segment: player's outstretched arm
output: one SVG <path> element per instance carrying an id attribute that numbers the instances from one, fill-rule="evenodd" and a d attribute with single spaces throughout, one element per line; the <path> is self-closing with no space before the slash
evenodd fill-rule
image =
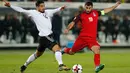
<path id="1" fill-rule="evenodd" d="M 11 5 L 9 1 L 8 3 L 6 0 L 3 0 L 5 4 L 3 4 L 7 7 L 9 7 L 13 9 L 18 12 L 24 13 L 25 14 L 29 14 L 29 11 L 24 9 L 23 8 Z"/>
<path id="2" fill-rule="evenodd" d="M 104 9 L 104 13 L 109 13 L 110 12 L 119 6 L 121 3 L 120 1 L 117 1 L 115 5 L 109 8 Z"/>
<path id="3" fill-rule="evenodd" d="M 66 7 L 67 6 L 63 6 L 58 8 L 57 8 L 52 11 L 52 13 L 57 13 L 55 12 L 63 11 Z"/>
<path id="4" fill-rule="evenodd" d="M 72 30 L 73 25 L 74 27 L 75 22 L 73 20 L 67 27 L 64 31 L 64 33 L 68 34 L 66 33 L 68 33 L 71 28 Z"/>
<path id="5" fill-rule="evenodd" d="M 63 11 L 64 10 L 66 6 L 64 6 L 54 9 L 49 10 L 51 9 L 45 11 L 49 12 L 48 13 L 50 17 L 52 17 L 54 13 L 61 11 Z"/>

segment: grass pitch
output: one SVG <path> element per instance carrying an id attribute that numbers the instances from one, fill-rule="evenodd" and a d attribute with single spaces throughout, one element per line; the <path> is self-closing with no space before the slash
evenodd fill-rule
<path id="1" fill-rule="evenodd" d="M 111 50 L 102 50 L 101 53 L 101 63 L 105 64 L 105 68 L 99 73 L 130 73 L 130 48 L 129 50 L 123 49 L 118 49 L 114 50 L 110 49 Z M 26 60 L 35 50 L 0 50 L 0 73 L 20 73 L 19 69 L 20 67 Z M 69 72 L 61 71 L 63 72 L 58 71 L 58 65 L 52 52 L 45 52 L 42 56 L 29 65 L 25 73 L 72 73 L 72 71 L 67 71 Z M 90 52 L 82 53 L 78 53 L 72 56 L 68 55 L 63 55 L 63 60 L 66 65 L 72 68 L 73 65 L 76 64 L 81 64 L 83 68 L 83 73 L 94 73 L 94 66 L 93 57 L 93 53 L 89 51 Z"/>

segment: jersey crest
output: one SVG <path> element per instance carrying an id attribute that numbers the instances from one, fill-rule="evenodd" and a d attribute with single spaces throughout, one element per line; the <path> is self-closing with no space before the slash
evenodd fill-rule
<path id="1" fill-rule="evenodd" d="M 93 19 L 94 18 L 90 17 L 88 18 L 91 23 L 93 20 Z"/>

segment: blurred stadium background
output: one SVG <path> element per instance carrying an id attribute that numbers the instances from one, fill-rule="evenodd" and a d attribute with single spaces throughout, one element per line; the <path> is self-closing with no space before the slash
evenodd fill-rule
<path id="1" fill-rule="evenodd" d="M 0 1 L 0 73 L 16 73 L 20 72 L 18 70 L 19 66 L 23 64 L 27 57 L 34 51 L 38 44 L 38 32 L 36 28 L 34 23 L 29 18 L 24 15 L 4 6 L 4 2 Z M 102 56 L 103 63 L 107 64 L 107 66 L 105 70 L 100 73 L 130 73 L 130 62 L 129 58 L 130 48 L 130 0 L 120 0 L 122 1 L 122 3 L 117 9 L 110 13 L 100 17 L 99 19 L 98 28 L 98 33 L 97 38 L 100 44 L 101 44 Z M 62 12 L 54 14 L 52 20 L 54 36 L 55 40 L 56 40 L 60 43 L 62 47 L 66 46 L 70 47 L 72 46 L 74 41 L 78 34 L 79 30 L 78 27 L 80 26 L 75 26 L 67 35 L 63 33 L 63 31 L 71 20 L 81 12 L 83 11 L 83 7 L 84 3 L 87 0 L 45 0 L 46 2 L 45 1 L 46 8 L 56 8 L 66 4 L 67 8 Z M 91 53 L 87 50 L 82 51 L 86 51 L 88 53 L 86 58 L 86 54 L 77 55 L 72 57 L 65 55 L 64 59 L 66 63 L 70 66 L 71 66 L 76 63 L 80 63 L 85 68 L 83 72 L 86 73 L 93 73 L 93 69 L 92 71 L 93 65 L 93 61 Z M 32 65 L 30 67 L 32 66 L 32 69 L 27 71 L 29 73 L 34 73 L 38 72 L 40 73 L 44 72 L 49 73 L 60 73 L 56 71 L 50 71 L 49 68 L 50 68 L 54 70 L 57 70 L 52 68 L 57 66 L 56 65 L 55 61 L 50 57 L 52 57 L 50 53 L 46 55 L 45 55 L 45 56 L 37 61 Z M 12 5 L 16 5 L 22 7 L 26 9 L 35 9 L 35 0 L 8 0 L 10 1 Z M 118 0 L 93 0 L 94 4 L 94 9 L 98 9 L 99 10 L 112 6 Z M 68 59 L 77 59 L 76 56 L 80 57 L 78 62 L 75 60 L 74 62 Z M 48 64 L 47 61 L 52 61 L 52 65 L 51 63 Z M 86 64 L 86 61 L 90 61 L 88 62 Z M 60 72 L 63 73 L 67 73 L 65 72 Z M 15 72 L 15 68 L 17 69 Z M 47 65 L 46 67 L 43 66 Z M 92 64 L 89 63 L 92 62 Z M 51 58 L 46 58 L 49 57 Z M 42 64 L 45 63 L 47 64 Z M 67 72 L 70 73 L 72 72 Z"/>

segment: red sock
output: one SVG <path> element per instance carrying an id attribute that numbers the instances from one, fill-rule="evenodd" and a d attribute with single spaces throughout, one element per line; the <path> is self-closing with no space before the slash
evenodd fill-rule
<path id="1" fill-rule="evenodd" d="M 100 54 L 96 54 L 95 53 L 94 58 L 95 67 L 100 65 Z"/>
<path id="2" fill-rule="evenodd" d="M 68 52 L 72 49 L 68 48 L 65 48 L 64 52 L 68 54 L 70 53 Z"/>

